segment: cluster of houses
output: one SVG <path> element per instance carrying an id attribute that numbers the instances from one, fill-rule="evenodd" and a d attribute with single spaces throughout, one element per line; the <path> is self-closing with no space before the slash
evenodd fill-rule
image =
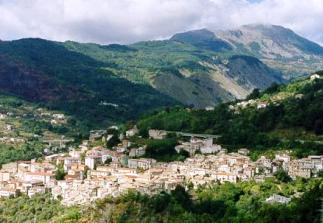
<path id="1" fill-rule="evenodd" d="M 3 165 L 0 174 L 0 197 L 6 197 L 15 196 L 20 193 L 26 193 L 29 197 L 37 193 L 43 193 L 46 191 L 46 187 L 50 187 L 50 183 L 54 183 L 52 180 L 54 179 L 56 166 L 53 164 L 48 162 L 40 163 L 33 160 L 29 161 L 21 161 L 7 164 Z"/>
<path id="2" fill-rule="evenodd" d="M 157 193 L 163 190 L 168 191 L 174 189 L 178 184 L 186 186 L 190 184 L 194 187 L 212 182 L 223 182 L 227 181 L 235 183 L 240 180 L 249 180 L 254 176 L 255 168 L 249 157 L 236 153 L 232 154 L 223 153 L 219 155 L 211 155 L 207 156 L 199 154 L 187 159 L 183 162 L 178 162 L 162 163 L 150 158 L 142 158 L 122 160 L 119 154 L 109 154 L 112 161 L 107 165 L 99 165 L 94 168 L 92 163 L 85 162 L 85 166 L 88 168 L 86 174 L 78 174 L 74 176 L 70 176 L 71 170 L 77 170 L 76 166 L 83 168 L 82 164 L 74 161 L 70 168 L 67 168 L 68 174 L 64 180 L 58 181 L 51 189 L 53 197 L 62 199 L 62 203 L 66 205 L 81 204 L 86 204 L 98 198 L 103 198 L 108 195 L 116 196 L 130 189 L 134 189 L 143 193 L 152 194 Z M 86 152 L 85 160 L 92 154 L 102 153 L 101 148 L 94 148 Z M 64 158 L 69 160 L 72 158 Z"/>
<path id="3" fill-rule="evenodd" d="M 307 178 L 314 177 L 318 176 L 319 172 L 323 170 L 323 156 L 309 156 L 306 158 L 292 160 L 290 156 L 286 154 L 276 154 L 273 160 L 269 159 L 262 155 L 255 163 L 257 167 L 256 172 L 258 176 L 269 176 L 279 170 L 282 169 L 288 173 L 288 175 L 294 179 L 297 177 Z"/>
<path id="4" fill-rule="evenodd" d="M 236 110 L 240 108 L 244 109 L 250 106 L 253 106 L 257 108 L 258 109 L 266 108 L 268 106 L 268 102 L 264 101 L 260 101 L 252 99 L 250 99 L 250 100 L 238 102 L 236 105 L 236 106 L 231 105 L 230 108 L 232 110 Z"/>
<path id="5" fill-rule="evenodd" d="M 12 137 L 2 136 L 4 137 L 0 137 L 0 141 L 1 143 L 10 144 L 20 144 L 25 142 L 26 140 L 24 138 L 16 137 Z"/>
<path id="6" fill-rule="evenodd" d="M 53 125 L 58 125 L 65 124 L 67 121 L 67 117 L 62 113 L 52 113 L 41 108 L 38 108 L 34 114 L 36 117 L 40 118 L 49 122 Z"/>
<path id="7" fill-rule="evenodd" d="M 294 160 L 287 154 L 277 154 L 273 160 L 263 157 L 254 162 L 248 157 L 249 151 L 244 148 L 240 149 L 235 153 L 229 153 L 218 145 L 213 144 L 213 139 L 191 137 L 190 142 L 182 142 L 174 148 L 177 152 L 186 151 L 191 155 L 185 161 L 160 162 L 150 158 L 144 158 L 146 147 L 132 147 L 129 139 L 137 129 L 132 129 L 117 147 L 110 149 L 99 146 L 93 147 L 89 145 L 92 140 L 108 139 L 107 132 L 97 130 L 91 132 L 89 141 L 85 141 L 76 149 L 72 149 L 67 153 L 61 153 L 45 156 L 43 160 L 20 161 L 3 165 L 0 171 L 0 197 L 16 196 L 20 193 L 25 193 L 29 196 L 50 191 L 53 197 L 62 201 L 64 205 L 87 204 L 97 199 L 102 198 L 108 195 L 117 196 L 130 189 L 149 194 L 172 190 L 178 185 L 196 188 L 200 185 L 204 185 L 213 182 L 231 182 L 246 181 L 252 179 L 260 181 L 276 172 L 280 169 L 284 169 L 292 177 L 302 177 L 307 178 L 315 176 L 323 169 L 323 156 L 310 156 L 304 159 Z M 159 130 L 149 130 L 149 138 L 162 139 L 166 137 L 167 132 Z M 60 168 L 65 174 L 64 179 L 58 179 L 57 172 Z M 289 201 L 278 196 L 274 196 L 269 202 L 276 200 L 283 202 Z"/>
<path id="8" fill-rule="evenodd" d="M 254 107 L 258 109 L 262 109 L 266 108 L 269 104 L 278 104 L 279 102 L 287 97 L 291 97 L 292 95 L 295 99 L 299 99 L 303 98 L 304 95 L 302 94 L 296 94 L 288 93 L 284 92 L 283 94 L 272 95 L 270 100 L 266 99 L 262 100 L 260 99 L 256 99 L 244 100 L 239 102 L 234 105 L 230 105 L 229 108 L 236 113 L 239 113 L 239 110 L 244 109 L 250 107 Z M 316 73 L 314 73 L 309 77 L 309 81 L 314 81 L 318 79 L 322 79 L 322 76 Z"/>
<path id="9" fill-rule="evenodd" d="M 30 106 L 21 106 L 20 109 L 14 110 L 11 112 L 3 112 L 9 109 L 6 107 L 2 109 L 3 105 L 1 103 L 0 106 L 1 110 L 0 115 L 0 143 L 5 144 L 16 145 L 20 145 L 28 141 L 32 141 L 36 138 L 41 139 L 45 139 L 47 135 L 52 137 L 52 135 L 56 135 L 49 132 L 45 132 L 44 128 L 44 135 L 40 134 L 36 134 L 32 131 L 27 128 L 22 128 L 21 124 L 21 120 L 36 120 L 48 123 L 52 125 L 63 125 L 67 123 L 68 117 L 61 113 L 54 113 L 44 109 L 40 108 L 34 108 Z"/>
<path id="10" fill-rule="evenodd" d="M 216 153 L 222 150 L 222 147 L 219 145 L 213 144 L 213 139 L 211 138 L 203 139 L 194 137 L 193 136 L 189 142 L 181 142 L 181 144 L 176 146 L 175 149 L 179 154 L 181 151 L 185 151 L 189 153 L 190 155 L 191 156 L 197 153 L 206 154 L 211 154 Z"/>

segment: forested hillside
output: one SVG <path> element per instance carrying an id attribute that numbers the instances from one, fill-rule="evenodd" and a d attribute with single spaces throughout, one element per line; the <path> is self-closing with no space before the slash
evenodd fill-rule
<path id="1" fill-rule="evenodd" d="M 22 160 L 28 160 L 40 157 L 44 154 L 44 149 L 48 147 L 46 140 L 60 139 L 64 136 L 64 139 L 71 139 L 76 143 L 88 135 L 88 131 L 86 131 L 86 123 L 83 122 L 56 110 L 51 110 L 38 104 L 29 102 L 11 95 L 0 94 L 0 165 L 13 161 Z"/>
<path id="2" fill-rule="evenodd" d="M 174 37 L 169 40 L 141 42 L 127 46 L 117 45 L 113 45 L 103 46 L 95 44 L 82 44 L 74 42 L 65 42 L 63 45 L 68 49 L 88 56 L 104 63 L 112 63 L 105 68 L 117 75 L 136 83 L 142 83 L 153 86 L 157 90 L 181 102 L 186 105 L 193 105 L 200 108 L 237 98 L 243 98 L 255 88 L 264 89 L 274 82 L 284 82 L 279 71 L 271 69 L 255 57 L 239 56 L 225 48 L 222 50 L 216 50 L 221 41 L 215 40 L 211 43 L 204 43 L 210 34 L 206 31 L 196 35 L 194 30 L 190 36 L 190 41 L 181 41 L 181 38 L 187 39 L 185 33 L 181 35 L 185 36 L 180 38 Z"/>
<path id="3" fill-rule="evenodd" d="M 0 42 L 0 91 L 13 94 L 32 102 L 40 103 L 53 109 L 62 110 L 88 123 L 89 128 L 98 125 L 103 126 L 112 123 L 120 123 L 126 120 L 137 118 L 141 114 L 162 107 L 182 105 L 198 108 L 203 108 L 221 103 L 244 98 L 255 88 L 264 89 L 268 87 L 273 83 L 283 83 L 296 76 L 303 76 L 311 72 L 315 69 L 322 68 L 322 47 L 297 35 L 290 30 L 277 26 L 250 25 L 241 27 L 239 31 L 213 32 L 206 29 L 189 31 L 177 34 L 167 40 L 140 42 L 128 45 L 113 44 L 109 45 L 101 45 L 93 43 L 81 43 L 69 41 L 63 42 L 57 42 L 34 38 Z M 261 38 L 265 40 L 263 44 Z"/>
<path id="4" fill-rule="evenodd" d="M 135 84 L 116 76 L 108 70 L 101 67 L 110 66 L 81 54 L 69 51 L 59 43 L 38 39 L 24 39 L 16 41 L 0 43 L 0 91 L 13 94 L 32 102 L 41 103 L 49 108 L 62 110 L 85 122 L 90 126 L 100 126 L 106 125 L 112 122 L 120 122 L 132 118 L 145 111 L 164 106 L 171 106 L 180 103 L 160 93 L 147 85 Z"/>
<path id="5" fill-rule="evenodd" d="M 234 148 L 245 147 L 252 148 L 256 151 L 270 149 L 279 149 L 284 148 L 293 149 L 297 156 L 303 156 L 311 153 L 318 154 L 322 154 L 323 128 L 323 90 L 323 78 L 312 80 L 308 78 L 295 81 L 286 85 L 274 85 L 262 92 L 256 90 L 244 101 L 239 101 L 218 105 L 213 111 L 184 109 L 179 107 L 171 109 L 167 109 L 141 118 L 138 122 L 138 126 L 142 134 L 146 134 L 148 129 L 153 128 L 176 131 L 215 134 L 220 135 L 219 143 L 223 144 L 230 148 Z M 323 72 L 317 72 L 322 75 Z"/>
<path id="6" fill-rule="evenodd" d="M 81 119 L 89 124 L 102 125 L 115 122 L 120 122 L 138 117 L 138 115 L 157 108 L 182 104 L 203 107 L 221 102 L 244 97 L 255 87 L 264 88 L 275 82 L 281 82 L 282 80 L 276 71 L 272 70 L 255 58 L 250 62 L 250 58 L 245 57 L 228 57 L 224 55 L 217 59 L 216 52 L 205 50 L 201 51 L 195 46 L 174 41 L 143 42 L 129 46 L 115 45 L 104 46 L 93 44 L 81 44 L 73 42 L 60 43 L 38 39 L 24 39 L 0 43 L 0 91 L 13 94 L 33 102 L 42 103 L 50 108 L 62 110 Z M 233 71 L 225 75 L 222 70 L 223 60 L 230 58 L 227 67 Z"/>

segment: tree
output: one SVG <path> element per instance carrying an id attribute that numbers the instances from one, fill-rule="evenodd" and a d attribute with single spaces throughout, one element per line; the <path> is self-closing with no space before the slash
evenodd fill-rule
<path id="1" fill-rule="evenodd" d="M 120 140 L 117 134 L 115 132 L 112 137 L 113 138 L 111 138 L 107 141 L 106 146 L 110 148 L 114 146 L 115 146 L 120 143 Z"/>
<path id="2" fill-rule="evenodd" d="M 112 162 L 112 158 L 110 157 L 109 157 L 105 160 L 104 164 L 108 164 L 107 165 L 111 163 Z"/>
<path id="3" fill-rule="evenodd" d="M 248 100 L 253 99 L 255 99 L 259 97 L 260 96 L 260 92 L 258 88 L 256 88 L 251 92 L 253 93 L 250 93 L 247 97 Z"/>
<path id="4" fill-rule="evenodd" d="M 289 176 L 287 172 L 282 169 L 280 169 L 274 173 L 274 176 L 280 181 L 286 183 L 291 181 L 292 180 L 290 176 Z"/>
<path id="5" fill-rule="evenodd" d="M 58 180 L 64 180 L 65 176 L 66 176 L 66 174 L 64 170 L 63 165 L 58 165 L 56 170 L 55 173 L 55 179 Z"/>
<path id="6" fill-rule="evenodd" d="M 319 177 L 323 178 L 323 170 L 320 170 L 317 175 Z"/>
<path id="7" fill-rule="evenodd" d="M 273 93 L 277 92 L 279 89 L 280 85 L 275 82 L 273 83 L 272 83 L 270 87 L 265 90 L 264 93 L 272 94 Z"/>
<path id="8" fill-rule="evenodd" d="M 175 189 L 175 190 L 172 191 L 171 194 L 178 203 L 187 210 L 190 210 L 192 207 L 192 202 L 190 194 L 185 190 L 185 188 L 179 185 L 177 185 Z"/>
<path id="9" fill-rule="evenodd" d="M 315 121 L 314 126 L 314 131 L 316 135 L 319 135 L 323 133 L 323 121 L 320 119 L 319 119 Z"/>

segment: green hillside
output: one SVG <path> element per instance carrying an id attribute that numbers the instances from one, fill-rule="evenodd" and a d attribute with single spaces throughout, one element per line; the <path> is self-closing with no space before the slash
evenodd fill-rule
<path id="1" fill-rule="evenodd" d="M 176 105 L 184 105 L 190 107 L 203 108 L 238 99 L 243 99 L 255 89 L 265 89 L 273 83 L 286 83 L 285 77 L 303 76 L 322 66 L 322 47 L 299 36 L 290 30 L 276 26 L 251 26 L 242 26 L 240 30 L 221 32 L 213 32 L 206 29 L 189 31 L 177 34 L 167 40 L 140 42 L 128 45 L 113 44 L 109 45 L 102 45 L 91 43 L 79 43 L 70 41 L 62 42 L 57 42 L 34 38 L 0 42 L 0 88 L 1 92 L 15 95 L 31 102 L 41 103 L 50 108 L 64 111 L 87 124 L 88 129 L 98 126 L 104 126 L 136 118 L 144 113 L 163 107 L 170 107 Z M 274 46 L 262 43 L 262 38 Z"/>
<path id="2" fill-rule="evenodd" d="M 60 111 L 51 110 L 38 104 L 28 102 L 22 99 L 10 95 L 0 94 L 0 165 L 13 161 L 20 160 L 28 160 L 42 156 L 44 151 L 47 146 L 46 140 L 61 139 L 63 136 L 66 140 L 73 138 L 77 142 L 89 133 L 86 130 L 86 126 L 81 122 L 72 117 L 65 114 Z"/>
<path id="3" fill-rule="evenodd" d="M 84 55 L 74 52 L 68 50 L 59 43 L 38 39 L 23 39 L 23 40 L 4 42 L 0 42 L 0 88 L 2 92 L 10 93 L 21 97 L 29 101 L 40 103 L 54 109 L 62 110 L 84 122 L 88 122 L 89 127 L 98 126 L 105 126 L 113 122 L 119 122 L 136 117 L 143 112 L 153 109 L 165 106 L 171 106 L 180 103 L 146 85 L 139 84 L 135 84 L 115 75 L 105 67 L 113 66 L 111 64 L 98 61 Z"/>
<path id="4" fill-rule="evenodd" d="M 221 102 L 245 97 L 254 88 L 265 88 L 274 82 L 282 82 L 278 72 L 271 69 L 255 58 L 253 63 L 250 63 L 250 57 L 233 57 L 234 53 L 230 52 L 219 52 L 187 43 L 173 40 L 141 42 L 127 46 L 114 44 L 110 45 L 84 44 L 69 41 L 63 43 L 37 39 L 20 39 L 22 40 L 0 42 L 0 88 L 2 92 L 14 94 L 32 102 L 42 103 L 50 108 L 62 110 L 87 122 L 89 126 L 101 125 L 132 119 L 145 112 L 157 108 L 181 104 L 203 107 Z"/>
<path id="5" fill-rule="evenodd" d="M 149 128 L 163 129 L 171 131 L 176 131 L 213 134 L 220 135 L 219 142 L 229 148 L 233 149 L 243 147 L 247 147 L 252 149 L 257 152 L 272 149 L 292 149 L 296 156 L 304 156 L 311 153 L 318 154 L 322 154 L 323 132 L 323 79 L 310 80 L 309 78 L 295 81 L 286 85 L 275 85 L 262 92 L 256 90 L 243 102 L 239 101 L 219 105 L 215 107 L 214 111 L 198 110 L 191 110 L 180 108 L 167 109 L 154 114 L 142 117 L 137 123 L 143 135 Z M 248 105 L 242 106 L 245 101 Z M 261 105 L 267 106 L 262 109 Z"/>
<path id="6" fill-rule="evenodd" d="M 232 222 L 248 222 L 265 223 L 280 222 L 289 223 L 320 222 L 320 213 L 317 209 L 320 205 L 320 198 L 323 194 L 321 174 L 319 178 L 297 178 L 291 182 L 287 182 L 275 176 L 267 178 L 262 182 L 246 181 L 220 184 L 216 182 L 194 189 L 187 185 L 187 190 L 180 186 L 169 192 L 162 192 L 152 195 L 141 194 L 134 191 L 130 191 L 117 197 L 108 197 L 96 201 L 92 206 L 76 206 L 64 207 L 59 201 L 51 199 L 50 194 L 38 194 L 30 198 L 24 195 L 13 198 L 0 198 L 0 222 L 45 222 L 66 223 L 123 222 L 127 223 L 183 222 L 201 223 L 217 222 L 221 223 Z M 220 143 L 225 144 L 229 150 L 233 150 L 237 147 L 246 146 L 252 150 L 251 157 L 272 149 L 292 149 L 296 156 L 304 156 L 308 154 L 322 154 L 322 144 L 317 145 L 317 141 L 322 141 L 322 127 L 319 121 L 323 119 L 322 96 L 323 79 L 312 80 L 308 78 L 295 81 L 287 85 L 274 85 L 262 92 L 255 90 L 246 101 L 253 102 L 245 107 L 241 108 L 241 100 L 216 106 L 214 111 L 196 110 L 190 110 L 179 107 L 169 108 L 141 118 L 137 123 L 140 130 L 140 134 L 145 135 L 148 128 L 157 128 L 175 131 L 186 131 L 191 132 L 221 134 Z M 19 122 L 23 122 L 25 127 L 20 129 L 21 134 L 27 135 L 37 132 L 40 136 L 57 134 L 61 134 L 62 129 L 54 129 L 47 123 L 50 119 L 44 117 L 42 121 L 38 116 L 42 113 L 52 114 L 58 112 L 48 110 L 37 105 L 32 104 L 12 96 L 2 95 L 0 99 L 1 114 L 9 112 L 14 113 L 13 117 L 6 117 L 0 121 L 0 128 L 3 122 L 13 124 L 14 119 L 18 123 L 14 126 L 19 126 Z M 273 194 L 277 194 L 292 198 L 288 204 L 269 204 L 265 200 Z M 63 125 L 66 136 L 74 136 L 73 128 L 79 129 L 74 122 L 69 121 Z M 260 103 L 268 103 L 267 108 L 257 108 Z M 38 153 L 30 154 L 35 157 Z M 305 140 L 302 143 L 296 140 Z M 317 72 L 322 76 L 323 72 Z M 35 115 L 38 121 L 34 121 Z"/>
<path id="7" fill-rule="evenodd" d="M 175 35 L 173 39 L 161 41 L 149 41 L 136 43 L 128 46 L 114 45 L 103 46 L 95 44 L 82 44 L 74 42 L 65 42 L 63 45 L 68 49 L 90 57 L 96 60 L 108 64 L 105 69 L 111 71 L 116 75 L 124 78 L 136 83 L 146 84 L 186 105 L 194 105 L 197 107 L 204 107 L 222 102 L 244 97 L 254 88 L 259 88 L 264 89 L 274 82 L 279 83 L 283 81 L 279 72 L 271 69 L 255 58 L 256 63 L 249 63 L 251 58 L 241 56 L 238 61 L 235 52 L 230 51 L 225 47 L 220 52 L 214 49 L 217 45 L 222 44 L 221 41 L 216 40 L 211 47 L 204 47 L 191 41 L 183 41 Z M 205 41 L 203 37 L 200 41 Z"/>

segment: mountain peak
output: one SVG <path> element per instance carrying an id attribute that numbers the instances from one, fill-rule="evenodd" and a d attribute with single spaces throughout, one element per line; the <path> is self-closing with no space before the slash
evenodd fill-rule
<path id="1" fill-rule="evenodd" d="M 231 46 L 226 42 L 220 39 L 212 32 L 207 29 L 203 28 L 204 29 L 194 30 L 190 31 L 176 34 L 170 38 L 170 40 L 189 44 L 193 45 L 199 48 L 215 51 L 220 51 L 227 50 L 231 49 Z"/>
<path id="2" fill-rule="evenodd" d="M 269 24 L 254 24 L 250 24 L 242 26 L 237 29 L 224 31 L 220 31 L 216 32 L 216 35 L 230 43 L 234 46 L 237 47 L 242 44 L 246 49 L 243 49 L 258 55 L 261 54 L 263 57 L 272 59 L 278 57 L 286 58 L 303 57 L 307 55 L 323 55 L 323 48 L 319 45 L 300 36 L 294 32 L 290 29 L 282 26 Z"/>
<path id="3" fill-rule="evenodd" d="M 255 29 L 288 29 L 282 26 L 273 24 L 265 23 L 252 23 L 250 24 L 243 25 L 240 27 L 244 28 Z"/>
<path id="4" fill-rule="evenodd" d="M 258 32 L 263 34 L 264 35 L 273 37 L 274 35 L 277 39 L 277 36 L 280 36 L 281 38 L 285 38 L 289 36 L 293 36 L 294 37 L 298 35 L 295 32 L 288 28 L 282 26 L 270 24 L 265 24 L 257 23 L 255 24 L 250 24 L 242 26 L 241 27 L 240 29 L 243 30 L 253 32 Z"/>
<path id="5" fill-rule="evenodd" d="M 171 37 L 170 40 L 180 41 L 184 41 L 185 42 L 195 40 L 193 41 L 198 41 L 213 40 L 211 39 L 215 38 L 215 34 L 207 29 L 206 28 L 202 28 L 204 29 L 193 30 L 176 34 Z"/>

